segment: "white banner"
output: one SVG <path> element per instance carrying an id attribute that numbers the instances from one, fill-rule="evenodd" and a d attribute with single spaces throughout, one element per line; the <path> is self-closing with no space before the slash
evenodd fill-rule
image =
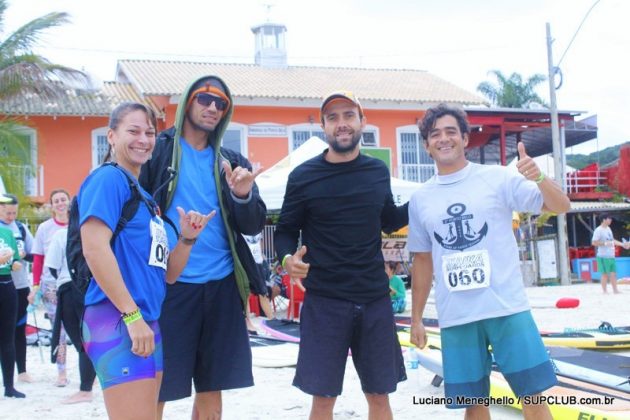
<path id="1" fill-rule="evenodd" d="M 407 238 L 382 238 L 382 248 L 383 256 L 385 261 L 409 261 L 409 253 L 406 246 L 407 244 Z"/>

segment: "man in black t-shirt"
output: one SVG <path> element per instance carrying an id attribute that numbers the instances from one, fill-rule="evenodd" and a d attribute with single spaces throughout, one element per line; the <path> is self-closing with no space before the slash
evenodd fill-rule
<path id="1" fill-rule="evenodd" d="M 313 397 L 311 419 L 331 418 L 337 395 L 341 394 L 347 356 L 350 349 L 368 403 L 370 418 L 392 419 L 388 394 L 395 391 L 398 382 L 406 379 L 402 356 L 396 333 L 389 295 L 389 284 L 381 249 L 381 231 L 394 231 L 408 223 L 407 205 L 396 207 L 392 197 L 389 171 L 382 161 L 360 154 L 359 144 L 366 121 L 360 103 L 351 92 L 336 92 L 325 98 L 321 108 L 321 121 L 329 147 L 320 155 L 301 164 L 289 176 L 285 197 L 275 235 L 275 245 L 279 260 L 292 278 L 302 278 L 307 291 L 301 312 L 301 337 L 298 363 L 293 384 Z M 296 251 L 301 230 L 302 246 Z"/>

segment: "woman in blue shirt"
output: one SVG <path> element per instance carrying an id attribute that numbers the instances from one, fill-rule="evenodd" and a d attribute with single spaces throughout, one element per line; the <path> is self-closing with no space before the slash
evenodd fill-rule
<path id="1" fill-rule="evenodd" d="M 114 164 L 102 166 L 90 174 L 81 187 L 78 198 L 83 253 L 95 280 L 90 282 L 85 298 L 85 309 L 82 335 L 85 349 L 93 363 L 103 390 L 106 407 L 110 418 L 156 418 L 156 405 L 162 374 L 162 348 L 158 320 L 165 291 L 165 281 L 175 282 L 187 261 L 196 238 L 213 216 L 214 211 L 207 215 L 178 208 L 180 219 L 180 234 L 177 244 L 169 254 L 169 244 L 159 212 L 149 194 L 136 183 L 140 168 L 151 156 L 155 144 L 156 120 L 152 111 L 140 103 L 122 103 L 111 114 L 107 137 L 110 147 L 109 155 Z M 135 214 L 110 244 L 112 237 L 121 216 L 123 206 L 133 196 L 132 188 L 137 188 L 144 197 Z"/>

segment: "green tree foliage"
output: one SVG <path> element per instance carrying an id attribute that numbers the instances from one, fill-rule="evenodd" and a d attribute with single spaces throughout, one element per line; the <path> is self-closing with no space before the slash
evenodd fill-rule
<path id="1" fill-rule="evenodd" d="M 566 156 L 567 164 L 577 169 L 581 169 L 593 163 L 599 162 L 600 167 L 608 164 L 618 159 L 620 155 L 620 149 L 622 145 L 617 145 L 615 146 L 609 147 L 600 151 L 593 152 L 587 155 L 583 154 L 567 154 Z"/>
<path id="2" fill-rule="evenodd" d="M 43 56 L 36 54 L 32 51 L 46 30 L 69 23 L 69 14 L 54 12 L 35 19 L 23 25 L 13 32 L 5 35 L 4 30 L 5 13 L 8 6 L 7 0 L 0 0 L 0 101 L 22 94 L 28 93 L 52 99 L 59 95 L 65 94 L 68 88 L 89 87 L 90 83 L 89 77 L 80 71 L 51 62 Z M 15 119 L 0 117 L 0 172 L 7 190 L 23 197 L 24 191 L 23 179 L 15 174 L 16 165 L 23 166 L 31 162 L 20 161 L 19 157 L 26 155 L 19 140 L 20 134 L 20 126 Z"/>
<path id="3" fill-rule="evenodd" d="M 477 90 L 489 99 L 493 105 L 498 107 L 515 108 L 529 108 L 535 104 L 543 106 L 547 106 L 542 98 L 537 95 L 534 90 L 538 85 L 546 80 L 545 76 L 541 74 L 536 74 L 523 81 L 523 77 L 517 73 L 512 73 L 508 78 L 500 70 L 492 70 L 488 74 L 493 76 L 495 80 L 493 83 L 485 81 L 478 85 Z"/>

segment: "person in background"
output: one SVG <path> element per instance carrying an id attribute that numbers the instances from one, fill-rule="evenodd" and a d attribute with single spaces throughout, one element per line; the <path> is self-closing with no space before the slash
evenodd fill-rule
<path id="1" fill-rule="evenodd" d="M 53 216 L 39 225 L 36 232 L 32 250 L 33 258 L 33 288 L 28 297 L 29 303 L 33 304 L 35 300 L 35 293 L 41 292 L 43 305 L 50 321 L 54 326 L 57 303 L 56 279 L 52 277 L 48 270 L 43 270 L 45 256 L 53 236 L 58 230 L 67 227 L 70 201 L 70 195 L 66 190 L 56 189 L 50 193 L 50 202 Z M 68 383 L 66 371 L 66 338 L 65 331 L 62 326 L 59 336 L 58 346 L 50 346 L 56 361 L 58 375 L 54 385 L 60 387 L 65 387 Z"/>
<path id="2" fill-rule="evenodd" d="M 262 232 L 255 235 L 243 235 L 244 238 L 249 248 L 256 265 L 256 277 L 249 280 L 258 283 L 258 289 L 265 290 L 265 294 L 255 295 L 258 301 L 259 307 L 263 315 L 270 319 L 274 316 L 269 296 L 271 296 L 267 289 L 266 281 L 269 277 L 269 270 L 267 262 L 262 251 Z M 248 299 L 248 305 L 246 311 L 246 322 L 249 334 L 256 335 L 257 331 L 249 316 L 251 310 Z"/>
<path id="3" fill-rule="evenodd" d="M 285 285 L 284 287 L 283 277 L 288 276 L 285 271 L 280 262 L 276 261 L 272 266 L 272 272 L 270 276 L 268 286 L 270 289 L 270 295 L 273 302 L 277 296 L 281 296 L 285 298 L 289 298 L 288 297 Z"/>
<path id="4" fill-rule="evenodd" d="M 609 280 L 614 294 L 620 293 L 618 289 L 617 282 L 615 252 L 615 245 L 623 247 L 625 249 L 630 249 L 630 242 L 622 242 L 614 239 L 612 231 L 610 227 L 612 223 L 612 217 L 608 214 L 602 214 L 599 216 L 600 224 L 595 230 L 592 237 L 592 245 L 597 247 L 596 258 L 598 267 L 598 271 L 601 275 L 601 286 L 604 294 L 607 294 L 607 284 Z"/>
<path id="5" fill-rule="evenodd" d="M 17 293 L 11 276 L 11 272 L 20 270 L 22 266 L 20 262 L 19 250 L 12 231 L 6 227 L 0 226 L 0 365 L 2 372 L 4 391 L 4 396 L 12 398 L 24 398 L 25 394 L 18 391 L 14 388 L 15 340 L 14 339 L 17 314 Z"/>
<path id="6" fill-rule="evenodd" d="M 385 271 L 389 279 L 390 296 L 392 305 L 392 309 L 395 314 L 402 313 L 406 310 L 406 291 L 404 283 L 400 277 L 396 274 L 396 270 L 398 263 L 394 261 L 385 261 Z"/>
<path id="7" fill-rule="evenodd" d="M 53 332 L 53 336 L 59 334 L 62 324 L 79 354 L 79 360 L 80 388 L 78 392 L 62 400 L 62 404 L 73 404 L 92 401 L 92 389 L 96 374 L 93 365 L 82 346 L 81 331 L 81 320 L 84 309 L 83 296 L 73 284 L 68 268 L 66 256 L 67 234 L 68 229 L 64 228 L 57 231 L 53 236 L 44 260 L 45 269 L 50 271 L 51 276 L 56 279 L 57 299 L 57 310 Z"/>
<path id="8" fill-rule="evenodd" d="M 27 262 L 32 262 L 32 258 L 33 237 L 28 227 L 21 222 L 17 220 L 18 210 L 19 205 L 18 198 L 12 194 L 4 194 L 3 198 L 0 202 L 0 225 L 9 228 L 14 234 L 22 263 L 22 268 L 11 273 L 12 278 L 17 292 L 17 322 L 15 332 L 15 356 L 18 375 L 18 382 L 22 382 L 29 383 L 34 381 L 26 370 L 26 332 L 28 297 L 30 293 L 30 283 Z"/>

